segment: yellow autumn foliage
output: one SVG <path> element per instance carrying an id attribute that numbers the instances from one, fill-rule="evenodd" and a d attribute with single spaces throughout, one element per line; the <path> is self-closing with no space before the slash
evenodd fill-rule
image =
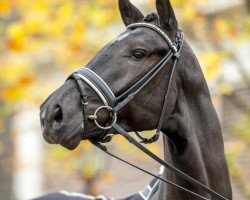
<path id="1" fill-rule="evenodd" d="M 211 81 L 212 80 L 218 79 L 220 75 L 221 71 L 221 67 L 222 61 L 226 58 L 226 54 L 223 52 L 206 52 L 201 55 L 200 58 L 201 65 L 204 71 L 204 74 L 207 80 Z"/>
<path id="2" fill-rule="evenodd" d="M 233 85 L 231 85 L 228 83 L 224 82 L 224 83 L 219 84 L 218 88 L 220 93 L 224 95 L 230 95 L 233 91 L 234 90 L 232 86 Z"/>
<path id="3" fill-rule="evenodd" d="M 0 16 L 3 17 L 4 17 L 8 16 L 11 10 L 11 2 L 8 0 L 1 0 L 0 3 Z"/>
<path id="4" fill-rule="evenodd" d="M 1 49 L 5 49 L 5 52 L 9 52 L 11 57 L 8 59 L 15 60 L 17 53 L 33 53 L 38 54 L 42 51 L 51 51 L 52 55 L 54 59 L 55 65 L 62 66 L 67 71 L 67 66 L 71 71 L 76 65 L 78 66 L 85 62 L 97 51 L 93 49 L 94 44 L 99 43 L 92 37 L 92 33 L 87 31 L 90 28 L 106 29 L 107 25 L 114 23 L 119 17 L 117 6 L 117 2 L 111 1 L 96 0 L 85 3 L 77 1 L 67 1 L 57 0 L 53 1 L 47 0 L 39 0 L 35 1 L 21 0 L 11 1 L 3 0 L 0 4 L 0 12 L 6 20 L 12 16 L 14 11 L 18 17 L 6 26 L 4 19 L 1 23 L 3 27 L 3 42 L 0 46 Z M 187 1 L 181 0 L 176 0 L 172 2 L 179 16 L 181 16 L 183 23 L 192 23 L 194 19 L 199 22 L 193 23 L 199 26 L 205 22 L 199 10 L 200 7 L 205 5 L 209 0 L 196 1 L 194 0 Z M 204 66 L 205 75 L 210 80 L 219 78 L 221 61 L 224 57 L 220 58 L 217 52 L 208 52 L 203 55 L 201 61 Z M 235 35 L 229 25 L 228 21 L 221 17 L 214 20 L 215 27 L 218 34 L 224 34 L 230 32 Z M 147 0 L 154 5 L 154 0 Z M 8 81 L 6 77 L 4 82 L 11 82 L 11 79 Z M 6 60 L 2 55 L 0 60 Z M 35 80 L 37 75 L 33 74 Z M 13 71 L 17 70 L 14 66 Z M 97 44 L 96 49 L 100 47 Z M 28 64 L 33 65 L 33 63 Z"/>

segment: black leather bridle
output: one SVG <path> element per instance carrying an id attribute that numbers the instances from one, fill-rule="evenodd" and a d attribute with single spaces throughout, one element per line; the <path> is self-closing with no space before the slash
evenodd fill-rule
<path id="1" fill-rule="evenodd" d="M 209 194 L 216 199 L 221 200 L 226 200 L 226 198 L 194 179 L 157 156 L 150 151 L 128 134 L 122 127 L 117 124 L 117 113 L 133 99 L 166 65 L 169 60 L 173 58 L 173 65 L 167 91 L 164 98 L 164 101 L 156 133 L 150 140 L 142 138 L 138 135 L 144 143 L 150 143 L 156 141 L 159 137 L 162 126 L 166 113 L 170 90 L 176 67 L 184 41 L 184 33 L 179 29 L 173 43 L 165 32 L 155 25 L 148 23 L 135 23 L 128 26 L 127 29 L 134 29 L 139 27 L 148 28 L 158 33 L 169 45 L 170 49 L 166 55 L 150 70 L 138 81 L 117 98 L 112 91 L 99 75 L 87 68 L 80 68 L 68 78 L 72 78 L 76 81 L 81 97 L 83 106 L 88 105 L 87 94 L 82 81 L 88 84 L 98 95 L 102 100 L 105 105 L 100 107 L 91 115 L 87 118 L 94 121 L 97 127 L 103 130 L 105 134 L 103 136 L 102 140 L 100 141 L 91 140 L 92 143 L 106 153 L 136 168 L 161 180 L 166 183 L 176 187 L 200 198 L 207 200 L 208 198 L 202 196 L 163 178 L 155 175 L 120 158 L 109 152 L 105 146 L 100 143 L 103 142 L 111 141 L 112 135 L 108 133 L 110 129 L 114 129 L 126 139 L 135 146 L 159 163 L 187 181 Z M 105 109 L 110 112 L 111 122 L 110 124 L 104 127 L 99 124 L 97 114 L 101 109 Z"/>

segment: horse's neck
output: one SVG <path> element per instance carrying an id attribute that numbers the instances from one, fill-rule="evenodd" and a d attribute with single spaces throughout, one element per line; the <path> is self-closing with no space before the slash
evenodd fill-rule
<path id="1" fill-rule="evenodd" d="M 186 91 L 182 88 L 178 90 L 178 96 L 175 108 L 165 125 L 164 131 L 164 145 L 165 159 L 181 170 L 229 199 L 232 198 L 230 182 L 227 165 L 225 159 L 223 141 L 219 121 L 211 101 L 207 86 L 204 83 L 204 87 L 200 93 L 198 91 L 194 92 L 195 96 L 190 95 L 190 91 Z M 162 190 L 158 193 L 161 197 L 156 197 L 159 199 L 172 199 L 176 200 L 183 199 L 196 199 L 195 197 L 163 183 L 162 183 L 159 190 Z M 195 192 L 210 198 L 208 194 L 189 183 L 185 181 L 168 170 L 164 170 L 164 175 L 168 179 Z"/>

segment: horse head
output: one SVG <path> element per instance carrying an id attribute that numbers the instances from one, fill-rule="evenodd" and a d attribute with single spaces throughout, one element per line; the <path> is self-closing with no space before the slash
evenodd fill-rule
<path id="1" fill-rule="evenodd" d="M 114 94 L 117 97 L 133 85 L 160 61 L 163 56 L 170 50 L 170 46 L 156 31 L 142 27 L 127 29 L 102 49 L 85 67 L 98 75 L 107 84 Z M 103 106 L 103 102 L 94 90 L 87 84 L 83 82 L 86 92 L 88 100 L 88 104 L 83 106 L 81 102 L 81 96 L 76 82 L 72 79 L 68 79 L 63 85 L 47 98 L 41 106 L 40 116 L 44 139 L 49 143 L 60 144 L 69 149 L 75 149 L 82 139 L 89 138 L 103 137 L 103 130 L 97 127 L 93 121 L 89 116 L 93 115 L 97 108 Z M 161 72 L 138 95 L 132 102 L 125 107 L 121 113 L 118 113 L 118 121 L 127 131 L 138 130 L 138 131 L 155 129 L 157 125 L 163 102 L 163 97 L 167 87 L 173 62 L 171 59 Z M 156 3 L 158 14 L 152 13 L 144 17 L 140 11 L 128 1 L 120 0 L 119 5 L 120 11 L 123 21 L 126 26 L 140 22 L 144 22 L 158 27 L 166 33 L 173 42 L 178 30 L 178 25 L 172 8 L 169 1 L 162 1 L 158 0 Z M 104 126 L 109 120 L 109 112 L 103 108 L 98 114 L 98 123 Z M 175 102 L 169 102 L 169 106 Z"/>
<path id="2" fill-rule="evenodd" d="M 109 43 L 84 67 L 77 70 L 70 75 L 64 84 L 47 98 L 40 108 L 40 116 L 44 139 L 50 144 L 60 144 L 70 150 L 75 149 L 83 139 L 88 139 L 92 141 L 103 142 L 110 141 L 111 136 L 119 132 L 140 131 L 156 129 L 164 133 L 165 158 L 187 174 L 230 199 L 232 195 L 227 165 L 225 159 L 223 141 L 219 121 L 212 103 L 207 85 L 198 61 L 192 50 L 184 39 L 184 35 L 178 28 L 178 24 L 173 10 L 169 0 L 156 0 L 157 13 L 152 13 L 144 17 L 138 9 L 127 0 L 119 0 L 120 12 L 124 23 L 127 27 L 125 31 Z M 165 172 L 163 176 L 199 194 L 210 197 L 204 190 L 208 191 L 208 187 L 195 187 L 171 172 Z M 161 183 L 159 189 L 159 199 L 165 199 L 160 196 L 165 194 L 166 199 L 186 199 L 186 194 Z M 225 199 L 215 194 L 220 199 Z"/>

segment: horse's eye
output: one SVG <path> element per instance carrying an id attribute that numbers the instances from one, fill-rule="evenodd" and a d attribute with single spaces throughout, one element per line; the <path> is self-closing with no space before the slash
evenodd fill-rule
<path id="1" fill-rule="evenodd" d="M 146 55 L 146 54 L 145 50 L 140 49 L 136 49 L 135 51 L 134 49 L 132 56 L 135 60 L 139 60 L 139 61 L 143 59 Z"/>

